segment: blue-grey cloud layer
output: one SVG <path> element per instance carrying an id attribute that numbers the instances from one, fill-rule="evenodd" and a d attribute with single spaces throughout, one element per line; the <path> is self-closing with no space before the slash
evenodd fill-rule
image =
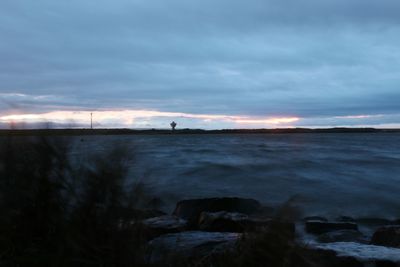
<path id="1" fill-rule="evenodd" d="M 13 112 L 19 110 L 34 112 L 61 109 L 128 108 L 197 113 L 268 116 L 328 117 L 367 114 L 385 114 L 389 116 L 400 113 L 400 2 L 396 0 L 251 0 L 243 1 L 221 0 L 170 0 L 166 1 L 102 0 L 77 0 L 65 1 L 43 0 L 1 0 L 0 5 L 0 78 L 0 112 Z M 30 95 L 30 99 L 12 98 L 12 93 Z"/>

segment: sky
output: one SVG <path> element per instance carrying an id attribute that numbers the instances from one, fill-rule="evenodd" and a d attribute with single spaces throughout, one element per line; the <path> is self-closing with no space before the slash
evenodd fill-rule
<path id="1" fill-rule="evenodd" d="M 94 127 L 167 128 L 171 121 L 176 121 L 179 128 L 203 128 L 208 129 L 237 128 L 332 127 L 340 126 L 392 128 L 400 126 L 400 1 L 396 0 L 193 0 L 75 0 L 64 1 L 43 0 L 0 0 L 0 127 L 85 127 L 89 127 L 92 112 Z"/>

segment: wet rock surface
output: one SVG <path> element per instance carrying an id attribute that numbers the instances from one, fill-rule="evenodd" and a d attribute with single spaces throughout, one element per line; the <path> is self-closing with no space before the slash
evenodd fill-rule
<path id="1" fill-rule="evenodd" d="M 359 261 L 370 264 L 374 264 L 377 262 L 391 264 L 393 264 L 388 266 L 399 266 L 400 262 L 400 249 L 387 247 L 364 244 L 353 242 L 337 242 L 333 243 L 317 244 L 316 247 L 323 250 L 332 251 L 336 253 L 337 257 L 351 257 Z M 375 266 L 373 265 L 366 265 L 369 266 Z"/>
<path id="2" fill-rule="evenodd" d="M 154 237 L 159 236 L 163 234 L 180 232 L 186 230 L 187 225 L 187 221 L 176 216 L 166 215 L 157 217 L 147 219 L 142 222 L 145 226 L 148 232 L 148 236 Z"/>
<path id="3" fill-rule="evenodd" d="M 353 217 L 347 216 L 340 216 L 336 218 L 335 221 L 342 222 L 356 222 L 356 221 Z"/>
<path id="4" fill-rule="evenodd" d="M 274 233 L 270 236 L 284 236 L 288 243 L 297 244 L 301 243 L 294 223 L 279 219 L 273 219 L 272 209 L 263 207 L 257 200 L 231 197 L 233 198 L 211 198 L 186 200 L 178 202 L 172 215 L 157 216 L 142 221 L 148 232 L 149 242 L 147 248 L 146 258 L 148 262 L 158 264 L 175 257 L 191 260 L 215 255 L 229 251 L 236 251 L 239 239 L 242 247 L 245 243 L 241 243 L 248 237 L 267 232 Z M 350 216 L 339 216 L 333 222 L 322 216 L 310 216 L 298 221 L 300 232 L 306 237 L 311 239 L 310 247 L 304 248 L 298 266 L 310 266 L 310 261 L 316 266 L 346 266 L 350 267 L 363 266 L 375 266 L 379 267 L 400 266 L 400 226 L 393 225 L 397 222 L 381 218 L 354 218 Z M 305 235 L 302 226 L 304 226 L 305 232 L 312 235 Z"/>
<path id="5" fill-rule="evenodd" d="M 400 225 L 396 225 L 398 226 L 388 226 L 382 227 L 377 230 L 372 237 L 371 242 L 371 244 L 391 247 L 400 248 Z"/>
<path id="6" fill-rule="evenodd" d="M 161 262 L 165 259 L 177 255 L 188 258 L 193 257 L 202 257 L 217 253 L 221 253 L 233 249 L 241 236 L 241 234 L 235 233 L 208 232 L 198 231 L 188 231 L 179 233 L 163 235 L 153 240 L 149 243 L 147 257 L 147 262 L 154 263 Z"/>
<path id="7" fill-rule="evenodd" d="M 200 214 L 198 226 L 200 230 L 214 232 L 243 232 L 248 224 L 249 216 L 245 214 L 222 211 L 218 212 L 203 212 Z"/>
<path id="8" fill-rule="evenodd" d="M 328 219 L 324 217 L 320 216 L 310 216 L 303 218 L 304 223 L 305 222 L 310 221 L 315 221 L 328 222 Z"/>
<path id="9" fill-rule="evenodd" d="M 336 252 L 332 250 L 319 249 L 316 248 L 312 249 L 303 249 L 300 253 L 304 256 L 296 261 L 299 263 L 295 266 L 304 267 L 311 267 L 309 266 L 316 267 L 365 267 L 364 263 L 360 261 L 353 257 L 347 256 L 338 256 Z"/>
<path id="10" fill-rule="evenodd" d="M 372 226 L 376 226 L 393 225 L 400 224 L 400 222 L 397 220 L 391 220 L 383 218 L 365 217 L 367 218 L 359 218 L 355 219 L 355 222 L 359 224 L 367 225 Z"/>
<path id="11" fill-rule="evenodd" d="M 197 199 L 185 200 L 178 202 L 174 211 L 173 214 L 174 215 L 182 218 L 188 220 L 189 224 L 194 225 L 198 223 L 199 217 L 202 212 L 217 212 L 221 211 L 242 213 L 248 215 L 255 214 L 262 211 L 263 209 L 262 205 L 257 201 L 253 199 L 237 198 L 233 197 L 231 198 L 225 197 L 227 198 L 215 198 Z"/>
<path id="12" fill-rule="evenodd" d="M 311 240 L 306 241 L 316 254 L 310 256 L 317 256 L 318 261 L 322 255 L 322 258 L 329 258 L 329 261 L 321 261 L 320 266 L 368 266 L 383 267 L 400 266 L 400 251 L 399 247 L 400 241 L 400 226 L 393 225 L 394 221 L 389 220 L 382 218 L 369 218 L 355 219 L 349 216 L 341 216 L 336 218 L 333 222 L 327 221 L 315 216 L 303 219 L 306 232 L 311 234 Z M 371 242 L 371 236 L 373 232 L 374 234 Z M 377 231 L 373 230 L 379 227 Z M 360 224 L 360 231 L 358 224 Z"/>
<path id="13" fill-rule="evenodd" d="M 245 230 L 250 231 L 255 229 L 259 227 L 267 226 L 271 221 L 271 219 L 251 216 L 241 213 L 229 212 L 223 211 L 218 212 L 203 212 L 200 214 L 198 226 L 200 230 L 208 231 L 227 232 L 244 232 Z"/>

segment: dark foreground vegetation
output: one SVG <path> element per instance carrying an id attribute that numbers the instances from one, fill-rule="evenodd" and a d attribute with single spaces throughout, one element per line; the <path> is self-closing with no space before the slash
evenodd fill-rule
<path id="1" fill-rule="evenodd" d="M 193 200 L 179 202 L 172 216 L 158 210 L 161 201 L 147 190 L 144 184 L 135 182 L 135 177 L 129 177 L 128 165 L 133 164 L 135 159 L 124 147 L 116 146 L 107 151 L 91 155 L 71 155 L 69 139 L 57 137 L 9 137 L 0 138 L 0 266 L 205 266 L 289 266 L 364 266 L 353 258 L 336 257 L 335 253 L 310 248 L 297 242 L 294 221 L 301 215 L 290 200 L 277 209 L 265 208 L 255 200 L 232 198 Z M 316 226 L 315 221 L 312 230 L 326 230 L 327 224 Z M 383 237 L 378 242 L 384 242 L 388 239 Z M 381 266 L 398 266 L 394 265 L 376 265 Z"/>
<path id="2" fill-rule="evenodd" d="M 0 207 L 1 211 L 0 224 L 0 266 L 135 266 L 144 242 L 141 229 L 137 227 L 128 230 L 119 228 L 119 223 L 128 220 L 140 220 L 142 215 L 138 209 L 143 205 L 151 207 L 151 199 L 145 199 L 141 184 L 126 185 L 127 161 L 131 159 L 128 152 L 121 147 L 117 147 L 102 154 L 87 156 L 85 161 L 73 162 L 69 154 L 69 142 L 59 138 L 46 138 L 42 137 L 28 138 L 9 137 L 1 140 L 0 179 Z"/>

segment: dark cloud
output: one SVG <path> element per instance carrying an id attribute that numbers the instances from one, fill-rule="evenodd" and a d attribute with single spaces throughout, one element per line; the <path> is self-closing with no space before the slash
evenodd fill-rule
<path id="1" fill-rule="evenodd" d="M 2 97 L 0 113 L 21 112 L 42 112 L 56 110 L 132 108 L 193 113 L 264 116 L 298 116 L 306 118 L 331 117 L 356 114 L 399 114 L 400 88 L 400 49 L 400 2 L 396 0 L 334 0 L 253 0 L 247 1 L 209 0 L 199 1 L 183 0 L 157 1 L 107 0 L 70 1 L 36 0 L 2 0 L 0 4 L 0 94 L 20 93 L 33 99 Z M 52 96 L 46 100 L 36 96 Z M 397 117 L 390 117 L 398 124 Z"/>

